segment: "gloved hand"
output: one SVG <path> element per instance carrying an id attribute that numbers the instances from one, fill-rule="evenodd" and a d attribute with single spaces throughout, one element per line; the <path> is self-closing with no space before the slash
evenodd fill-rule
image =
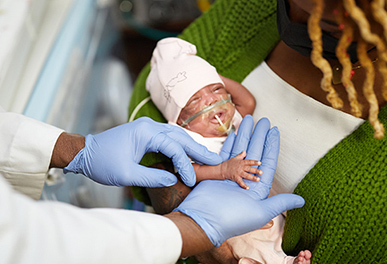
<path id="1" fill-rule="evenodd" d="M 216 154 L 207 150 L 205 147 L 197 143 L 183 130 L 175 126 L 155 122 L 149 118 L 143 117 L 132 122 L 121 125 L 96 135 L 90 135 L 86 136 L 85 146 L 64 169 L 65 173 L 70 172 L 81 173 L 97 182 L 107 185 L 124 186 L 158 187 L 174 185 L 177 181 L 175 175 L 163 170 L 144 167 L 138 164 L 141 160 L 144 154 L 148 152 L 160 152 L 172 159 L 173 163 L 177 169 L 184 183 L 191 187 L 196 183 L 196 176 L 187 154 L 194 160 L 200 162 L 210 165 L 216 165 L 222 162 L 222 159 Z"/>
<path id="2" fill-rule="evenodd" d="M 212 180 L 201 181 L 179 206 L 175 210 L 183 213 L 191 217 L 205 232 L 216 248 L 229 238 L 246 233 L 260 228 L 281 212 L 294 208 L 303 207 L 304 201 L 302 197 L 291 194 L 282 194 L 267 198 L 270 190 L 277 162 L 279 150 L 279 130 L 275 127 L 270 130 L 270 122 L 266 119 L 262 119 L 258 122 L 252 135 L 250 137 L 254 122 L 251 116 L 246 116 L 242 122 L 239 128 L 237 137 L 232 136 L 225 143 L 221 156 L 224 158 L 229 158 L 239 154 L 242 150 L 247 150 L 247 158 L 252 159 L 261 160 L 262 164 L 258 167 L 263 171 L 260 182 L 255 182 L 246 180 L 250 187 L 249 191 L 239 187 L 237 183 L 227 180 L 222 181 Z"/>

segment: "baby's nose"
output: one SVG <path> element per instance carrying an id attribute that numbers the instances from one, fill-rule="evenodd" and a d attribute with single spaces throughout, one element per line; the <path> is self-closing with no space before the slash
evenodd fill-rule
<path id="1" fill-rule="evenodd" d="M 220 100 L 219 96 L 215 94 L 211 93 L 210 92 L 207 96 L 206 105 L 210 105 Z"/>

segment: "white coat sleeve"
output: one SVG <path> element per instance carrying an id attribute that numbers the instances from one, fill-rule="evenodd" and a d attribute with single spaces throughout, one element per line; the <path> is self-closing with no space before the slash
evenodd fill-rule
<path id="1" fill-rule="evenodd" d="M 42 191 L 51 159 L 52 151 L 59 136 L 63 130 L 24 116 L 19 114 L 6 112 L 0 106 L 0 176 L 2 176 L 10 182 L 14 189 L 35 199 L 39 199 Z"/>
<path id="2" fill-rule="evenodd" d="M 35 201 L 12 190 L 6 181 L 0 175 L 0 263 L 45 264 L 54 264 L 91 263 L 95 264 L 118 263 L 175 263 L 180 255 L 182 247 L 182 240 L 179 230 L 171 220 L 158 215 L 119 209 L 83 209 L 59 202 Z"/>

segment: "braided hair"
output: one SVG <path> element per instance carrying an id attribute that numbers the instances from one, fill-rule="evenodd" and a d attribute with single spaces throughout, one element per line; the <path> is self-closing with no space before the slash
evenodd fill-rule
<path id="1" fill-rule="evenodd" d="M 385 100 L 387 100 L 387 49 L 386 45 L 387 35 L 387 13 L 385 9 L 385 0 L 373 0 L 372 2 L 367 0 L 343 0 L 338 3 L 335 13 L 339 28 L 343 31 L 336 49 L 336 55 L 343 68 L 341 79 L 342 83 L 346 90 L 350 104 L 352 114 L 360 118 L 363 106 L 358 102 L 356 90 L 351 80 L 352 74 L 352 65 L 347 53 L 347 49 L 352 41 L 355 29 L 360 33 L 358 37 L 357 53 L 361 67 L 365 68 L 366 76 L 362 87 L 363 93 L 370 106 L 368 119 L 374 130 L 374 137 L 379 139 L 384 137 L 384 128 L 382 123 L 378 120 L 379 104 L 374 89 L 375 72 L 373 64 L 367 53 L 367 46 L 371 44 L 376 47 L 378 59 L 377 62 L 378 69 L 383 78 L 382 94 Z M 313 49 L 311 55 L 312 63 L 322 71 L 323 75 L 321 83 L 321 88 L 328 93 L 327 98 L 334 108 L 341 108 L 344 104 L 331 84 L 332 76 L 332 69 L 327 60 L 322 57 L 322 42 L 321 38 L 322 32 L 319 25 L 324 8 L 324 0 L 314 0 L 315 4 L 308 21 L 308 32 L 312 42 Z M 380 36 L 370 31 L 370 22 L 376 22 L 381 25 L 384 30 L 384 35 Z"/>

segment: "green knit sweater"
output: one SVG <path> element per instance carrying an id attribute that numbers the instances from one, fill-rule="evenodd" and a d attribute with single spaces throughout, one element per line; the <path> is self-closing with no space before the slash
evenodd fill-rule
<path id="1" fill-rule="evenodd" d="M 285 227 L 283 245 L 284 251 L 295 255 L 302 249 L 307 248 L 313 250 L 313 263 L 387 263 L 387 148 L 386 139 L 378 140 L 373 138 L 373 129 L 369 123 L 365 122 L 353 133 L 343 140 L 326 154 L 309 172 L 298 185 L 294 192 L 304 197 L 306 202 L 304 207 L 300 209 L 289 211 Z M 380 112 L 379 118 L 387 128 L 387 108 L 383 107 Z"/>
<path id="2" fill-rule="evenodd" d="M 303 197 L 307 203 L 303 208 L 289 211 L 286 222 L 283 246 L 285 252 L 294 255 L 304 248 L 313 251 L 312 263 L 387 263 L 387 222 L 386 218 L 387 186 L 386 182 L 387 148 L 386 140 L 377 140 L 373 138 L 373 130 L 366 121 L 362 126 L 336 146 L 317 163 L 296 188 L 295 192 Z M 276 25 L 276 0 L 217 0 L 210 10 L 189 26 L 180 37 L 196 45 L 199 55 L 216 67 L 220 74 L 240 82 L 265 58 L 279 40 Z M 149 71 L 149 65 L 144 68 L 136 83 L 129 109 L 131 113 L 137 104 L 149 95 L 145 90 L 145 81 Z M 137 113 L 136 117 L 149 116 L 158 121 L 166 121 L 151 101 Z M 167 160 L 158 154 L 147 154 L 141 162 L 146 165 Z M 387 110 L 385 106 L 380 113 L 381 121 L 387 126 Z"/>

